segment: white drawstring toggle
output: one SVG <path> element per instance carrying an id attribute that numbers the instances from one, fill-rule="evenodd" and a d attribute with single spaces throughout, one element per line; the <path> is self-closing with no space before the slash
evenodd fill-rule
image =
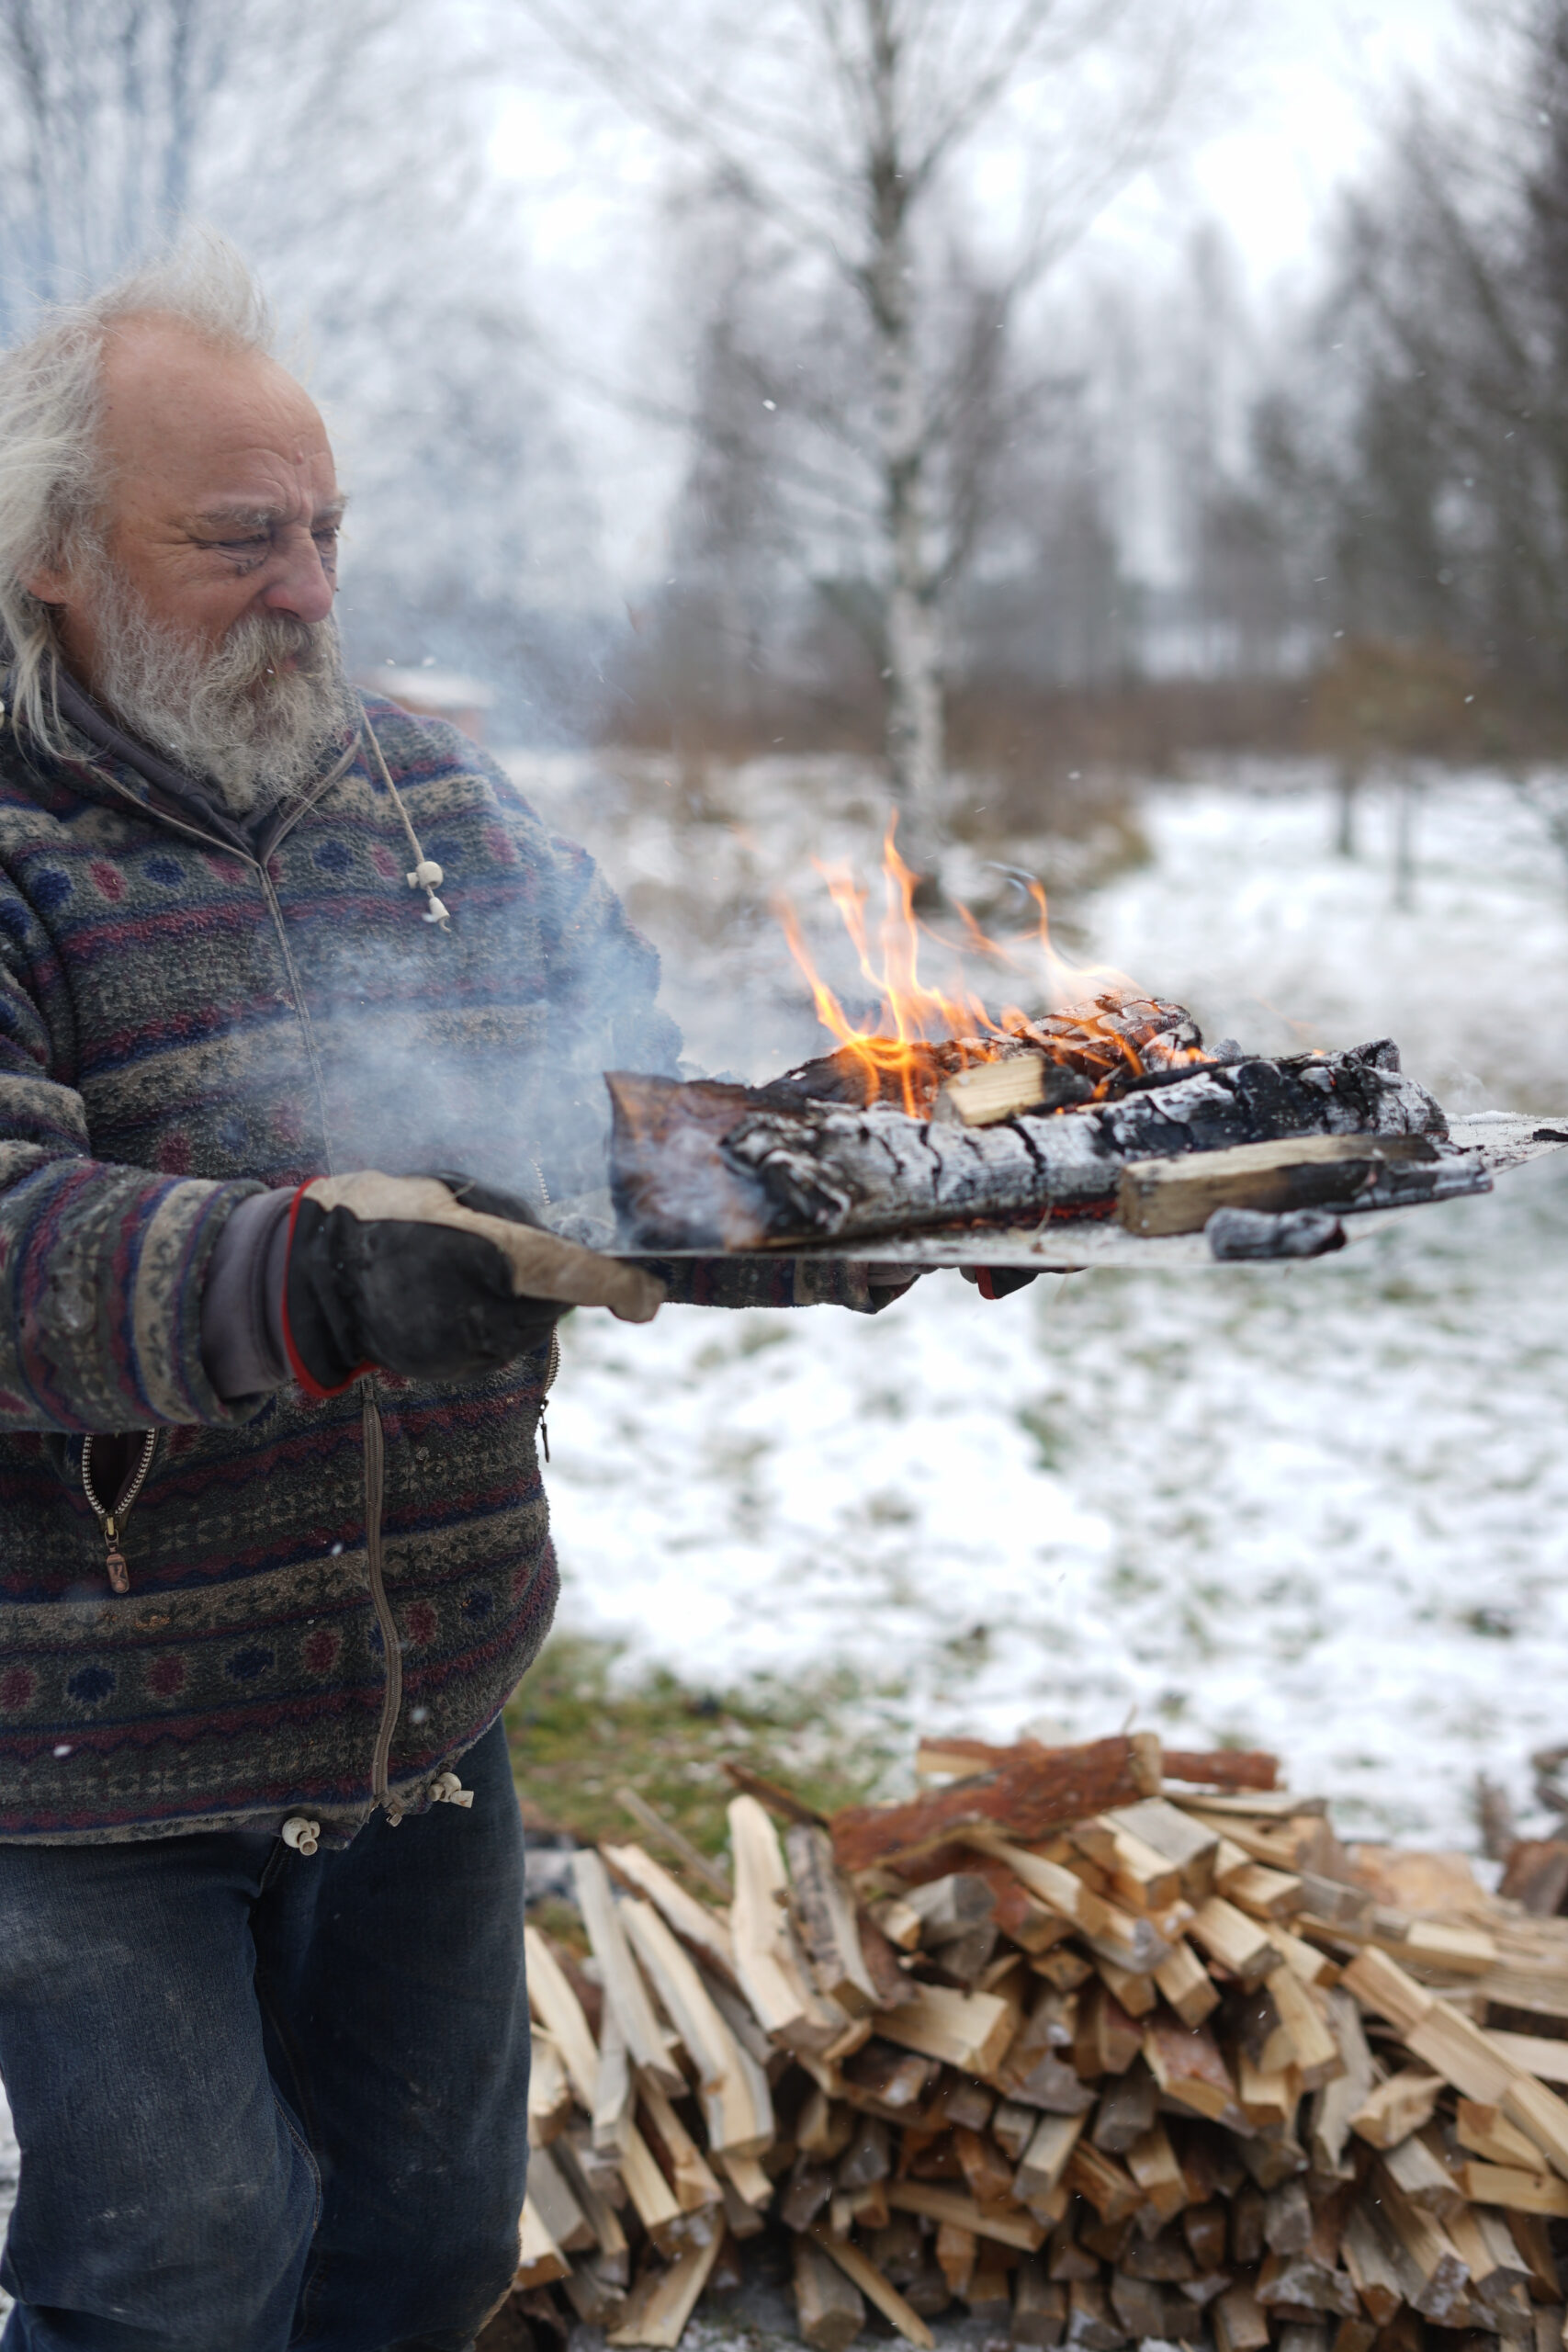
<path id="1" fill-rule="evenodd" d="M 474 1801 L 474 1792 L 463 1787 L 457 1774 L 447 1770 L 438 1777 L 433 1784 L 431 1791 L 431 1803 L 447 1802 L 467 1808 L 471 1808 Z"/>
<path id="2" fill-rule="evenodd" d="M 427 858 L 422 858 L 414 870 L 407 876 L 408 886 L 412 888 L 438 888 L 444 880 L 444 871 L 439 864 Z"/>
<path id="3" fill-rule="evenodd" d="M 307 1857 L 313 1855 L 319 1849 L 320 1824 L 301 1816 L 292 1816 L 284 1824 L 281 1834 L 284 1843 Z"/>
<path id="4" fill-rule="evenodd" d="M 428 922 L 438 923 L 445 923 L 449 921 L 449 913 L 444 903 L 432 890 L 429 894 L 429 903 L 427 910 L 423 919 Z"/>

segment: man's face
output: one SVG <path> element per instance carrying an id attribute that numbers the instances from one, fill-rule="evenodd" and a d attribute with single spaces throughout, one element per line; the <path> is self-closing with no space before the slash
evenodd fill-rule
<path id="1" fill-rule="evenodd" d="M 106 345 L 101 453 L 107 487 L 94 548 L 28 584 L 55 610 L 62 654 L 73 673 L 133 729 L 188 767 L 216 774 L 243 800 L 295 786 L 344 708 L 333 609 L 341 502 L 323 422 L 301 388 L 270 359 L 218 349 L 174 321 L 152 316 L 122 323 Z"/>

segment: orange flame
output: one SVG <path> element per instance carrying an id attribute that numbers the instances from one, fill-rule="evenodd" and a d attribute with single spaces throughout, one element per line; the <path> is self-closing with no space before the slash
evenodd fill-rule
<path id="1" fill-rule="evenodd" d="M 871 1027 L 857 1027 L 816 967 L 793 905 L 781 896 L 773 904 L 792 954 L 810 989 L 818 1022 L 859 1068 L 866 1102 L 900 1098 L 910 1116 L 928 1113 L 941 1079 L 975 1063 L 994 1060 L 1021 1046 L 1032 1046 L 1089 1077 L 1098 1093 L 1119 1068 L 1142 1072 L 1154 1034 L 1140 1042 L 1117 1017 L 1128 1003 L 1148 1004 L 1139 989 L 1113 967 L 1073 966 L 1051 941 L 1046 894 L 1036 880 L 1028 885 L 1039 918 L 1027 957 L 987 934 L 965 906 L 955 905 L 964 935 L 960 943 L 944 940 L 916 915 L 914 900 L 919 880 L 897 850 L 897 814 L 889 821 L 883 845 L 883 906 L 874 953 L 867 932 L 870 895 L 845 871 L 818 866 L 856 954 L 860 972 L 878 1000 L 878 1016 Z M 965 956 L 983 956 L 1028 979 L 1050 1010 L 1033 1017 L 1013 1002 L 993 1014 L 962 974 Z M 922 940 L 947 953 L 956 976 L 946 989 L 931 985 L 920 974 Z M 1161 1042 L 1156 1066 L 1202 1057 L 1200 1049 Z"/>

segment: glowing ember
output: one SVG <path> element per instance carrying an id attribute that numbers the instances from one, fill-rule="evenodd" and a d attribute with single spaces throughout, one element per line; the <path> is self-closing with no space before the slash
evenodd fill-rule
<path id="1" fill-rule="evenodd" d="M 874 952 L 866 923 L 870 894 L 844 872 L 820 868 L 856 953 L 861 972 L 880 1003 L 875 1025 L 857 1028 L 816 967 L 791 904 L 781 899 L 774 905 L 795 959 L 810 987 L 818 1022 L 837 1041 L 836 1052 L 789 1075 L 792 1084 L 862 1101 L 899 1102 L 914 1117 L 929 1113 L 941 1081 L 965 1068 L 1033 1050 L 1047 1057 L 1046 1110 L 1102 1099 L 1146 1073 L 1205 1061 L 1201 1037 L 1183 1009 L 1153 1001 L 1122 974 L 1109 967 L 1073 967 L 1051 943 L 1045 893 L 1037 881 L 1028 885 L 1038 913 L 1035 929 L 1008 945 L 988 937 L 965 907 L 957 907 L 965 938 L 954 944 L 921 922 L 914 909 L 917 878 L 897 851 L 895 816 L 884 842 L 882 913 Z M 1031 984 L 1029 991 L 1049 1008 L 1032 1013 L 1013 1002 L 993 1013 L 964 976 L 964 959 L 981 956 Z M 919 966 L 923 941 L 947 956 L 955 978 L 945 989 L 922 979 Z"/>

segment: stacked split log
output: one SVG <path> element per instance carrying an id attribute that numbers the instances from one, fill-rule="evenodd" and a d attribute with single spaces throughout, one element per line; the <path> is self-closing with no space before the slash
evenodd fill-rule
<path id="1" fill-rule="evenodd" d="M 906 2341 L 927 2346 L 938 2314 L 981 2319 L 997 2343 L 1099 2352 L 1149 2339 L 1233 2352 L 1413 2352 L 1422 2343 L 1543 2352 L 1564 2342 L 1554 2225 L 1567 2222 L 1568 1928 L 1481 1891 L 1461 1859 L 1341 1847 L 1321 1802 L 1278 1791 L 1271 1758 L 1172 1753 L 1144 1735 L 1065 1748 L 927 1742 L 922 1796 L 818 1819 L 789 1794 L 738 1774 L 728 1875 L 686 1848 L 679 1876 L 642 1845 L 607 1843 L 573 1858 L 582 1951 L 526 1931 L 536 2037 L 530 2109 L 535 2149 L 517 2284 L 554 2290 L 615 2346 L 675 2345 L 705 2286 L 739 2283 L 747 2241 L 787 2245 L 800 2335 L 821 2352 L 842 2352 L 877 2312 Z"/>

